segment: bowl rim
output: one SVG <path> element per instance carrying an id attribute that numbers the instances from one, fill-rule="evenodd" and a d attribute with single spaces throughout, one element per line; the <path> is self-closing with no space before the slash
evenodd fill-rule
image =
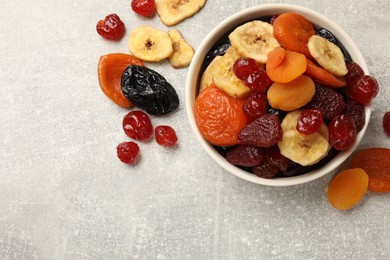
<path id="1" fill-rule="evenodd" d="M 355 143 L 350 149 L 340 152 L 326 164 L 314 170 L 304 174 L 290 177 L 269 179 L 262 178 L 239 168 L 227 162 L 225 158 L 216 151 L 214 147 L 203 138 L 195 122 L 194 109 L 194 105 L 198 90 L 198 85 L 200 73 L 205 56 L 212 46 L 219 39 L 225 34 L 241 24 L 262 17 L 288 12 L 294 12 L 300 14 L 317 26 L 320 24 L 325 25 L 343 45 L 348 51 L 353 61 L 357 62 L 362 68 L 365 73 L 369 75 L 367 65 L 359 49 L 349 35 L 338 25 L 326 16 L 311 9 L 297 5 L 287 4 L 262 4 L 244 9 L 228 17 L 218 24 L 215 28 L 211 30 L 203 40 L 196 51 L 188 70 L 185 88 L 185 98 L 187 115 L 192 129 L 196 137 L 207 154 L 223 168 L 230 173 L 240 178 L 253 183 L 271 186 L 291 186 L 306 183 L 322 177 L 336 169 L 349 157 L 359 144 L 365 133 L 368 125 L 371 113 L 371 105 L 365 106 L 365 111 L 366 121 L 363 129 L 359 132 Z"/>

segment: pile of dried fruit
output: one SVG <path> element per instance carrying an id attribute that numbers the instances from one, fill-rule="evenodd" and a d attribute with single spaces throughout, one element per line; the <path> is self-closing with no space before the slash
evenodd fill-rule
<path id="1" fill-rule="evenodd" d="M 101 56 L 98 66 L 98 78 L 100 86 L 105 95 L 118 105 L 125 108 L 137 107 L 147 112 L 147 114 L 141 111 L 131 111 L 123 119 L 123 130 L 130 138 L 140 141 L 149 141 L 154 136 L 157 143 L 164 146 L 174 146 L 177 142 L 176 132 L 172 127 L 164 125 L 157 126 L 154 130 L 148 114 L 158 116 L 165 115 L 177 109 L 179 105 L 179 98 L 174 88 L 164 77 L 155 71 L 144 66 L 144 62 L 158 62 L 168 58 L 173 68 L 182 68 L 189 65 L 194 54 L 194 50 L 184 39 L 178 30 L 172 29 L 167 32 L 148 26 L 141 26 L 136 28 L 131 32 L 128 42 L 128 46 L 131 54 L 113 53 Z M 191 0 L 187 1 L 173 0 L 159 0 L 156 5 L 155 0 L 132 0 L 131 5 L 132 10 L 142 16 L 150 18 L 157 13 L 165 25 L 172 26 L 195 14 L 204 6 L 206 0 Z M 125 32 L 125 25 L 117 14 L 110 14 L 96 24 L 97 33 L 106 39 L 116 41 L 121 39 Z M 137 143 L 131 141 L 122 143 L 117 146 L 117 155 L 121 161 L 127 164 L 131 164 L 135 162 L 140 149 Z"/>
<path id="2" fill-rule="evenodd" d="M 263 178 L 287 177 L 305 173 L 325 164 L 340 151 L 349 149 L 355 144 L 357 134 L 365 125 L 365 111 L 364 106 L 369 104 L 378 92 L 378 84 L 374 78 L 365 74 L 359 65 L 352 61 L 348 53 L 327 28 L 317 28 L 303 16 L 295 13 L 285 13 L 280 15 L 248 22 L 236 28 L 226 37 L 217 42 L 205 57 L 204 70 L 200 82 L 200 91 L 195 102 L 195 120 L 202 135 L 231 163 Z"/>

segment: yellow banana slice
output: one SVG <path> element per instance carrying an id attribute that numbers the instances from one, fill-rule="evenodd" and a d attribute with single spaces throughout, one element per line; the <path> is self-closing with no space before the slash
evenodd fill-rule
<path id="1" fill-rule="evenodd" d="M 195 52 L 195 51 L 184 39 L 179 31 L 175 29 L 173 29 L 168 31 L 168 35 L 169 35 L 172 41 L 173 47 L 173 52 L 169 57 L 170 62 L 173 67 L 176 68 L 182 68 L 187 67 L 190 63 Z"/>
<path id="2" fill-rule="evenodd" d="M 299 133 L 296 129 L 298 118 L 302 110 L 294 110 L 296 111 L 289 112 L 282 121 L 281 126 L 283 131 L 283 135 L 282 140 L 278 144 L 280 151 L 282 155 L 299 164 L 303 166 L 306 166 L 314 164 L 318 162 L 327 155 L 331 147 L 328 142 L 329 136 L 327 126 L 323 123 L 320 128 L 316 133 L 309 135 L 303 135 Z"/>
<path id="3" fill-rule="evenodd" d="M 213 78 L 211 73 L 212 69 L 213 71 L 216 63 L 217 64 L 219 63 L 217 61 L 223 57 L 221 56 L 216 56 L 210 63 L 207 67 L 203 73 L 201 78 L 200 83 L 199 91 L 201 91 L 212 84 L 213 82 Z"/>
<path id="4" fill-rule="evenodd" d="M 308 43 L 308 47 L 309 51 L 312 56 L 323 68 L 331 73 L 336 76 L 342 76 L 346 75 L 348 71 L 346 65 L 343 54 L 341 50 L 337 45 L 322 37 L 317 35 L 314 35 L 309 38 Z"/>
<path id="5" fill-rule="evenodd" d="M 170 26 L 176 25 L 187 18 L 192 16 L 196 14 L 205 4 L 207 0 L 157 0 L 156 3 L 156 9 L 159 16 L 161 20 L 165 25 Z"/>
<path id="6" fill-rule="evenodd" d="M 231 96 L 235 98 L 243 98 L 248 96 L 253 91 L 245 85 L 235 74 L 233 68 L 234 63 L 236 59 L 227 51 L 222 57 L 217 60 L 210 70 L 211 76 L 212 74 L 212 79 L 216 86 Z"/>
<path id="7" fill-rule="evenodd" d="M 129 38 L 128 47 L 130 52 L 136 57 L 144 61 L 151 62 L 157 62 L 165 59 L 169 57 L 173 52 L 172 41 L 167 33 L 158 29 L 148 26 L 140 26 L 133 30 Z"/>
<path id="8" fill-rule="evenodd" d="M 229 36 L 229 38 L 232 44 L 243 57 L 251 58 L 255 59 L 259 63 L 266 63 L 268 53 L 280 45 L 273 35 L 273 28 L 271 24 L 261 21 L 255 20 L 244 24 L 236 28 Z"/>

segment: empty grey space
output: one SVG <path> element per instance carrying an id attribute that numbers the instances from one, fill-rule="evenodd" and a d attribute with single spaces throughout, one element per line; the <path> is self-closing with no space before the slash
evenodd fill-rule
<path id="1" fill-rule="evenodd" d="M 170 149 L 160 146 L 154 141 L 139 143 L 141 156 L 137 165 L 129 166 L 120 162 L 116 156 L 116 145 L 129 139 L 122 130 L 122 120 L 129 110 L 118 107 L 103 94 L 97 80 L 97 66 L 100 55 L 117 52 L 129 53 L 127 45 L 128 35 L 136 26 L 147 24 L 166 31 L 171 28 L 164 25 L 157 16 L 151 19 L 141 18 L 130 9 L 130 1 L 91 1 L 3 0 L 0 9 L 0 259 L 170 259 L 390 259 L 390 195 L 369 193 L 354 209 L 344 212 L 333 209 L 326 199 L 326 188 L 335 171 L 310 183 L 289 187 L 269 187 L 249 183 L 230 174 L 217 165 L 202 149 L 191 129 L 185 110 L 185 82 L 188 68 L 174 70 L 168 62 L 146 65 L 162 74 L 175 87 L 181 103 L 177 111 L 164 117 L 151 117 L 153 125 L 165 124 L 175 128 L 179 139 L 177 147 Z M 353 39 L 365 58 L 370 72 L 380 83 L 380 91 L 373 104 L 372 114 L 367 131 L 359 147 L 390 147 L 390 138 L 386 137 L 382 129 L 382 116 L 390 107 L 388 100 L 390 96 L 390 5 L 386 0 L 347 1 L 262 1 L 258 0 L 236 1 L 208 0 L 204 8 L 194 16 L 173 27 L 180 30 L 186 40 L 196 49 L 209 31 L 230 15 L 244 8 L 262 4 L 283 2 L 305 6 L 327 16 L 343 28 Z M 118 42 L 107 41 L 98 35 L 95 28 L 97 21 L 110 13 L 117 13 L 126 24 L 126 35 Z"/>

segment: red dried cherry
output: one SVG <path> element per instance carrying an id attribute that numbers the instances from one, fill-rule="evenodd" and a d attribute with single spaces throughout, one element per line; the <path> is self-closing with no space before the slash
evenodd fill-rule
<path id="1" fill-rule="evenodd" d="M 245 101 L 244 105 L 243 106 L 243 110 L 245 113 L 247 115 L 253 120 L 258 118 L 266 114 L 267 102 L 266 94 L 255 92 L 249 96 Z"/>
<path id="2" fill-rule="evenodd" d="M 134 163 L 136 159 L 139 152 L 139 147 L 136 143 L 132 142 L 121 142 L 117 147 L 117 155 L 118 157 L 123 163 L 130 164 Z"/>
<path id="3" fill-rule="evenodd" d="M 323 116 L 321 110 L 317 109 L 307 109 L 302 111 L 298 118 L 297 124 L 296 128 L 298 132 L 305 135 L 309 135 L 313 134 L 318 131 L 318 130 L 321 126 L 323 122 Z"/>
<path id="4" fill-rule="evenodd" d="M 329 134 L 329 144 L 337 150 L 346 150 L 353 146 L 355 142 L 357 133 L 355 124 L 352 118 L 347 115 L 343 114 L 339 115 L 332 119 L 328 126 Z"/>
<path id="5" fill-rule="evenodd" d="M 378 83 L 372 76 L 368 75 L 364 75 L 364 76 L 359 77 L 348 84 L 348 94 L 350 98 L 358 102 L 363 105 L 369 104 L 371 101 L 377 94 L 379 90 L 379 86 Z"/>
<path id="6" fill-rule="evenodd" d="M 155 129 L 155 138 L 157 143 L 164 146 L 174 146 L 177 142 L 177 136 L 175 131 L 172 127 L 163 125 L 161 126 L 157 126 Z"/>
<path id="7" fill-rule="evenodd" d="M 390 136 L 390 111 L 388 112 L 386 112 L 383 117 L 383 128 L 386 134 L 386 135 Z"/>
<path id="8" fill-rule="evenodd" d="M 132 0 L 131 5 L 132 10 L 138 14 L 145 17 L 151 17 L 155 15 L 156 11 L 156 7 L 155 0 Z"/>
<path id="9" fill-rule="evenodd" d="M 107 39 L 112 40 L 117 40 L 121 39 L 125 32 L 125 26 L 117 14 L 111 14 L 107 16 L 106 16 L 104 20 L 99 20 L 99 21 L 96 26 L 96 31 L 97 29 L 98 34 Z"/>
<path id="10" fill-rule="evenodd" d="M 248 77 L 252 72 L 260 70 L 259 69 L 259 67 L 255 60 L 251 58 L 238 58 L 234 63 L 233 68 L 235 75 L 240 79 L 244 81 L 246 81 Z"/>
<path id="11" fill-rule="evenodd" d="M 257 92 L 263 93 L 272 85 L 273 81 L 272 81 L 264 70 L 258 69 L 260 70 L 254 71 L 247 77 L 247 78 L 244 82 L 244 84 L 253 90 Z"/>
<path id="12" fill-rule="evenodd" d="M 124 130 L 125 134 L 131 138 L 138 140 L 146 140 L 150 138 L 152 136 L 153 132 L 153 128 L 150 120 L 148 115 L 145 113 L 141 111 L 131 111 L 124 117 L 122 125 Z"/>
<path id="13" fill-rule="evenodd" d="M 351 61 L 346 64 L 347 70 L 348 71 L 346 75 L 344 76 L 347 83 L 349 83 L 358 78 L 366 74 L 364 73 L 363 69 L 360 66 L 360 65 L 352 61 Z"/>

